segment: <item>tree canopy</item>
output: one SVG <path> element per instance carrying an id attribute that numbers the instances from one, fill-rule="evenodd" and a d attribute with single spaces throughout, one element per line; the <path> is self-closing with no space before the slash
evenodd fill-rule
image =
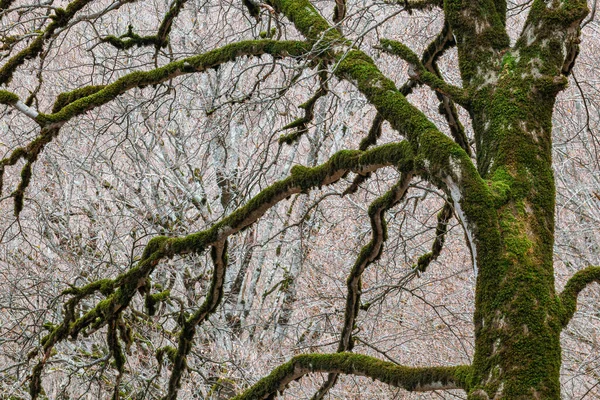
<path id="1" fill-rule="evenodd" d="M 10 398 L 205 398 L 209 399 L 340 398 L 417 398 L 409 392 L 427 392 L 418 398 L 515 399 L 591 398 L 600 395 L 598 285 L 600 278 L 600 86 L 594 74 L 599 61 L 596 4 L 580 0 L 533 0 L 513 3 L 502 0 L 417 0 L 368 2 L 289 0 L 55 1 L 0 0 L 1 204 L 0 391 Z"/>

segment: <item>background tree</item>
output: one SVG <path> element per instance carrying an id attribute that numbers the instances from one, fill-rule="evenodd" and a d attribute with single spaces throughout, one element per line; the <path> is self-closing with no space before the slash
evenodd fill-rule
<path id="1" fill-rule="evenodd" d="M 182 0 L 149 2 L 71 1 L 1 1 L 2 185 L 0 390 L 8 397 L 57 398 L 273 398 L 279 393 L 290 398 L 412 398 L 408 391 L 428 391 L 422 398 L 525 399 L 592 398 L 599 395 L 597 286 L 600 276 L 600 164 L 597 149 L 598 106 L 596 5 L 580 1 L 410 1 L 395 3 L 293 0 L 212 2 Z"/>

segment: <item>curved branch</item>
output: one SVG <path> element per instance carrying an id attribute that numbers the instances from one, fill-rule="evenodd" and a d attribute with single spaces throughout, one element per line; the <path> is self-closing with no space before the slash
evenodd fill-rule
<path id="1" fill-rule="evenodd" d="M 28 115 L 42 127 L 41 133 L 26 147 L 20 147 L 12 151 L 10 155 L 0 161 L 0 193 L 2 188 L 3 175 L 5 166 L 15 165 L 20 159 L 26 159 L 26 164 L 21 173 L 21 179 L 18 187 L 13 194 L 15 201 L 15 215 L 18 216 L 23 207 L 23 196 L 29 184 L 33 164 L 48 143 L 57 136 L 60 128 L 70 119 L 109 102 L 132 88 L 158 84 L 184 74 L 202 72 L 243 56 L 257 56 L 268 54 L 278 57 L 290 56 L 295 57 L 305 55 L 311 50 L 311 46 L 305 42 L 297 41 L 253 40 L 234 43 L 205 53 L 180 60 L 146 72 L 138 71 L 125 75 L 109 85 L 89 86 L 60 94 L 56 100 L 51 114 L 39 113 L 23 104 L 14 93 L 6 91 L 0 91 L 0 103 L 9 105 Z"/>
<path id="2" fill-rule="evenodd" d="M 562 306 L 561 309 L 561 321 L 564 328 L 572 318 L 577 308 L 577 300 L 579 293 L 591 283 L 595 282 L 600 284 L 600 266 L 590 266 L 574 274 L 568 281 L 565 287 L 559 297 Z"/>
<path id="3" fill-rule="evenodd" d="M 114 82 L 87 96 L 76 100 L 62 107 L 59 111 L 52 114 L 40 114 L 36 120 L 40 123 L 46 125 L 61 125 L 70 119 L 109 102 L 118 96 L 133 88 L 141 88 L 151 85 L 155 85 L 188 73 L 204 72 L 210 68 L 214 68 L 243 56 L 259 56 L 265 54 L 281 57 L 299 57 L 308 53 L 311 49 L 311 45 L 301 41 L 252 40 L 233 43 L 210 51 L 206 53 L 186 58 L 149 71 L 136 71 L 119 78 Z"/>
<path id="4" fill-rule="evenodd" d="M 298 30 L 310 40 L 322 40 L 321 46 L 327 45 L 335 51 L 334 57 L 338 62 L 335 74 L 340 78 L 352 82 L 365 97 L 390 124 L 392 128 L 405 136 L 414 148 L 422 175 L 430 182 L 445 191 L 452 200 L 455 211 L 466 231 L 476 271 L 478 257 L 475 240 L 478 233 L 484 231 L 489 232 L 491 241 L 498 245 L 500 238 L 499 233 L 495 229 L 498 217 L 493 208 L 493 197 L 490 189 L 481 177 L 469 155 L 456 143 L 437 129 L 434 123 L 415 107 L 409 103 L 393 82 L 379 70 L 372 59 L 362 51 L 349 47 L 346 41 L 337 31 L 333 30 L 315 7 L 307 0 L 271 0 L 276 8 L 285 14 L 295 25 Z"/>
<path id="5" fill-rule="evenodd" d="M 196 326 L 205 321 L 211 314 L 215 312 L 222 299 L 227 263 L 227 239 L 218 243 L 212 247 L 211 254 L 214 266 L 214 269 L 209 290 L 203 303 L 195 313 L 185 320 L 179 336 L 179 344 L 173 362 L 172 374 L 169 380 L 168 389 L 168 393 L 165 399 L 170 400 L 176 399 L 182 375 L 185 372 L 187 364 L 187 356 L 192 349 Z"/>
<path id="6" fill-rule="evenodd" d="M 243 393 L 233 398 L 233 400 L 249 400 L 266 399 L 270 396 L 285 389 L 288 384 L 310 373 L 321 372 L 338 373 L 369 377 L 390 385 L 408 390 L 421 392 L 435 390 L 466 389 L 466 380 L 471 368 L 467 366 L 443 367 L 426 367 L 418 368 L 401 366 L 368 356 L 349 353 L 337 353 L 335 354 L 309 354 L 296 356 L 288 362 L 273 370 L 270 375 L 262 379 Z"/>
<path id="7" fill-rule="evenodd" d="M 419 273 L 425 272 L 430 263 L 438 258 L 444 245 L 448 224 L 452 216 L 453 209 L 450 203 L 446 202 L 437 216 L 436 237 L 432 246 L 431 251 L 419 257 L 417 264 L 415 268 Z"/>
<path id="8" fill-rule="evenodd" d="M 55 9 L 55 13 L 50 17 L 52 21 L 43 32 L 39 33 L 29 46 L 22 50 L 6 62 L 0 69 L 0 86 L 9 83 L 16 69 L 27 60 L 37 57 L 43 51 L 43 47 L 46 40 L 53 36 L 58 29 L 66 26 L 76 13 L 93 0 L 76 0 L 68 4 L 66 9 L 59 8 Z M 4 1 L 0 6 L 3 8 L 6 4 L 10 5 L 11 1 Z"/>
<path id="9" fill-rule="evenodd" d="M 387 238 L 387 224 L 384 217 L 385 212 L 400 202 L 407 191 L 414 173 L 410 172 L 402 175 L 401 180 L 387 192 L 372 203 L 368 211 L 371 223 L 372 235 L 371 241 L 363 247 L 347 279 L 347 286 L 348 290 L 343 327 L 337 351 L 341 353 L 352 350 L 353 344 L 352 332 L 355 328 L 356 320 L 360 307 L 360 300 L 362 288 L 362 275 L 366 268 L 380 257 L 383 250 L 384 243 Z M 314 396 L 312 400 L 320 400 L 336 384 L 338 373 L 330 373 L 326 381 Z"/>
<path id="10" fill-rule="evenodd" d="M 279 138 L 279 143 L 292 144 L 298 141 L 301 137 L 307 133 L 309 128 L 308 124 L 311 123 L 314 117 L 314 108 L 318 100 L 322 97 L 327 95 L 329 91 L 327 83 L 328 78 L 326 69 L 321 69 L 318 73 L 319 87 L 313 96 L 308 100 L 297 107 L 304 109 L 304 116 L 297 119 L 282 128 L 282 130 L 297 128 L 297 130 L 292 133 L 283 135 Z M 323 64 L 322 67 L 326 67 Z"/>

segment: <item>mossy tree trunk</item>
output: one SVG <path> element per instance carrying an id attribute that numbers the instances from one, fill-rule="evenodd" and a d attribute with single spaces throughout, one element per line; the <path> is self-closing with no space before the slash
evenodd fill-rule
<path id="1" fill-rule="evenodd" d="M 478 227 L 474 238 L 480 272 L 477 278 L 476 311 L 474 316 L 476 339 L 471 398 L 542 399 L 560 399 L 559 373 L 561 362 L 560 336 L 563 310 L 554 288 L 553 254 L 555 189 L 552 167 L 552 113 L 557 93 L 564 88 L 577 51 L 580 22 L 588 11 L 585 2 L 551 2 L 535 1 L 521 36 L 513 47 L 509 47 L 500 7 L 492 2 L 480 6 L 470 15 L 463 10 L 449 15 L 454 32 L 464 32 L 457 40 L 464 85 L 471 87 L 472 99 L 471 113 L 474 123 L 477 148 L 477 167 L 482 178 L 488 181 L 493 194 L 496 225 L 492 234 Z M 482 51 L 474 58 L 471 45 Z M 469 32 L 464 26 L 470 24 L 475 28 Z M 487 46 L 485 37 L 494 37 Z"/>

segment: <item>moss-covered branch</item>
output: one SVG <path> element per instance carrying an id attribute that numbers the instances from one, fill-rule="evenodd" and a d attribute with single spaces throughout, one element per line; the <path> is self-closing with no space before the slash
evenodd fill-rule
<path id="1" fill-rule="evenodd" d="M 577 300 L 579 293 L 583 290 L 590 284 L 595 282 L 600 284 L 600 266 L 591 266 L 576 273 L 569 279 L 565 287 L 559 297 L 561 304 L 561 321 L 564 327 L 566 326 L 572 318 L 577 308 Z"/>
<path id="2" fill-rule="evenodd" d="M 92 1 L 90 0 L 76 0 L 68 4 L 65 9 L 59 8 L 55 9 L 54 14 L 50 17 L 52 21 L 43 32 L 39 33 L 37 36 L 29 45 L 7 61 L 0 69 L 0 85 L 4 85 L 10 82 L 14 73 L 19 66 L 23 64 L 26 60 L 35 58 L 41 53 L 45 42 L 54 35 L 57 30 L 66 26 L 76 13 Z M 6 5 L 12 2 L 6 1 Z"/>
<path id="3" fill-rule="evenodd" d="M 157 52 L 169 43 L 169 35 L 174 21 L 179 14 L 187 0 L 175 0 L 163 18 L 155 35 L 141 36 L 133 32 L 133 27 L 130 25 L 127 33 L 118 37 L 112 35 L 102 38 L 102 41 L 109 43 L 118 49 L 123 50 L 135 47 L 150 46 L 154 46 Z"/>
<path id="4" fill-rule="evenodd" d="M 190 317 L 185 320 L 179 334 L 179 342 L 177 350 L 173 357 L 173 364 L 168 386 L 168 392 L 165 399 L 170 400 L 176 400 L 182 376 L 186 369 L 187 364 L 186 360 L 193 346 L 193 341 L 196 327 L 207 319 L 211 314 L 215 312 L 222 299 L 227 263 L 227 241 L 225 240 L 216 244 L 212 247 L 211 254 L 214 267 L 210 287 L 203 303 Z"/>
<path id="5" fill-rule="evenodd" d="M 286 363 L 273 370 L 271 374 L 261 380 L 240 395 L 236 396 L 233 400 L 251 400 L 266 399 L 284 390 L 288 384 L 310 373 L 322 372 L 337 373 L 364 376 L 378 380 L 384 383 L 411 391 L 424 391 L 448 389 L 466 389 L 466 383 L 470 370 L 470 366 L 414 368 L 402 366 L 367 356 L 349 353 L 337 353 L 335 354 L 309 354 L 296 356 Z"/>
<path id="6" fill-rule="evenodd" d="M 25 164 L 22 169 L 20 175 L 20 180 L 18 185 L 11 195 L 14 199 L 14 214 L 18 217 L 23 207 L 23 204 L 25 191 L 29 185 L 31 179 L 33 166 L 44 147 L 58 134 L 60 128 L 42 128 L 40 135 L 35 139 L 25 148 L 19 147 L 12 151 L 10 155 L 0 161 L 0 193 L 2 193 L 3 185 L 3 176 L 5 167 L 15 165 L 21 159 L 25 159 Z"/>
<path id="7" fill-rule="evenodd" d="M 459 104 L 467 108 L 469 105 L 469 96 L 466 90 L 447 83 L 439 76 L 425 68 L 417 54 L 405 45 L 397 41 L 383 38 L 380 42 L 381 46 L 380 48 L 386 52 L 398 56 L 404 60 L 410 65 L 412 72 L 412 77 L 420 82 L 425 84 L 434 90 L 450 98 Z"/>
<path id="8" fill-rule="evenodd" d="M 561 75 L 569 75 L 579 51 L 580 33 L 580 24 L 589 12 L 586 0 L 579 0 L 550 3 L 541 0 L 537 0 L 533 3 L 522 33 L 515 46 L 515 50 L 518 54 L 521 62 L 516 64 L 525 72 L 541 82 L 541 88 L 546 85 L 555 86 L 559 90 L 565 87 L 567 81 L 558 79 Z M 528 60 L 540 60 L 534 63 Z"/>
<path id="9" fill-rule="evenodd" d="M 447 49 L 456 45 L 455 39 L 449 24 L 446 20 L 441 31 L 425 50 L 421 59 L 424 67 L 431 73 L 432 73 L 441 79 L 442 75 L 437 65 L 439 58 L 445 53 Z M 453 100 L 439 91 L 436 91 L 436 96 L 440 102 L 439 111 L 447 121 L 450 132 L 456 143 L 458 143 L 469 156 L 473 156 L 468 138 Z"/>
<path id="10" fill-rule="evenodd" d="M 363 247 L 347 279 L 347 294 L 344 321 L 337 351 L 340 352 L 351 351 L 353 347 L 352 333 L 356 327 L 356 320 L 360 307 L 360 300 L 362 288 L 362 275 L 366 268 L 380 257 L 383 250 L 384 243 L 387 238 L 387 224 L 384 217 L 385 212 L 400 202 L 406 193 L 413 174 L 409 172 L 404 174 L 398 183 L 382 196 L 375 200 L 370 206 L 368 211 L 371 223 L 372 235 L 370 242 Z M 332 386 L 336 384 L 338 373 L 330 373 L 326 381 L 312 398 L 315 400 L 322 399 Z"/>
<path id="11" fill-rule="evenodd" d="M 179 14 L 187 0 L 175 0 L 169 10 L 165 15 L 160 25 L 156 36 L 157 40 L 155 44 L 157 51 L 160 47 L 164 47 L 168 42 L 170 31 L 171 33 L 172 24 Z"/>
<path id="12" fill-rule="evenodd" d="M 81 97 L 61 107 L 59 111 L 49 114 L 40 114 L 37 119 L 40 124 L 62 124 L 72 118 L 92 109 L 105 104 L 113 100 L 118 96 L 133 88 L 159 84 L 184 74 L 202 72 L 244 56 L 257 56 L 268 54 L 279 57 L 299 57 L 307 54 L 311 49 L 310 44 L 299 41 L 253 40 L 236 42 L 202 54 L 186 58 L 149 71 L 138 71 L 125 75 L 114 82 L 103 87 L 94 86 L 89 88 L 91 93 L 85 97 Z M 88 88 L 77 89 L 84 92 Z"/>
<path id="13" fill-rule="evenodd" d="M 387 0 L 385 3 L 402 5 L 407 12 L 411 13 L 416 10 L 429 10 L 435 7 L 443 7 L 443 0 Z"/>
<path id="14" fill-rule="evenodd" d="M 101 38 L 102 42 L 108 43 L 120 50 L 126 50 L 134 47 L 153 46 L 160 48 L 166 46 L 167 42 L 161 39 L 156 35 L 141 36 L 133 32 L 133 28 L 130 24 L 128 32 L 118 37 L 113 35 L 111 35 Z"/>
<path id="15" fill-rule="evenodd" d="M 308 124 L 311 123 L 314 117 L 314 108 L 317 102 L 317 100 L 326 95 L 327 95 L 328 91 L 327 83 L 328 77 L 326 69 L 321 69 L 318 74 L 319 82 L 319 87 L 313 96 L 298 107 L 304 109 L 304 116 L 283 127 L 282 130 L 296 128 L 296 130 L 290 134 L 282 135 L 279 139 L 279 143 L 291 144 L 295 142 L 308 132 Z M 321 66 L 325 67 L 325 64 L 321 62 Z"/>
<path id="16" fill-rule="evenodd" d="M 184 74 L 204 71 L 243 56 L 257 56 L 268 54 L 279 57 L 289 56 L 298 57 L 305 55 L 311 50 L 310 44 L 298 41 L 254 40 L 234 43 L 205 53 L 168 64 L 150 71 L 143 72 L 139 71 L 128 74 L 109 85 L 89 86 L 60 94 L 54 103 L 52 114 L 46 114 L 40 113 L 24 105 L 14 93 L 7 91 L 0 91 L 0 103 L 11 105 L 32 118 L 42 126 L 41 134 L 25 147 L 20 147 L 14 150 L 11 154 L 0 161 L 0 193 L 2 189 L 3 175 L 6 166 L 14 165 L 22 158 L 26 160 L 26 164 L 22 169 L 20 182 L 13 194 L 15 201 L 15 215 L 18 216 L 23 207 L 23 199 L 25 191 L 29 184 L 33 165 L 44 148 L 58 133 L 61 126 L 67 121 L 92 109 L 108 103 L 120 95 L 133 88 L 157 84 Z"/>
<path id="17" fill-rule="evenodd" d="M 420 272 L 424 272 L 432 261 L 435 261 L 439 256 L 444 245 L 448 224 L 453 214 L 453 210 L 450 203 L 446 202 L 441 211 L 437 214 L 436 236 L 430 252 L 427 253 L 419 257 L 417 264 L 415 268 Z"/>
<path id="18" fill-rule="evenodd" d="M 340 45 L 346 41 L 339 33 L 333 32 L 325 20 L 308 0 L 272 0 L 272 4 L 294 22 L 296 28 L 310 40 L 329 41 L 331 48 L 339 50 L 334 56 L 338 62 L 335 73 L 339 78 L 346 79 L 353 83 L 385 120 L 389 121 L 393 129 L 406 136 L 415 151 L 423 176 L 438 187 L 442 188 L 453 201 L 453 205 L 470 238 L 469 242 L 475 263 L 479 257 L 486 261 L 494 259 L 496 251 L 500 243 L 500 236 L 497 229 L 498 218 L 493 207 L 493 196 L 488 186 L 480 176 L 469 156 L 460 146 L 442 133 L 437 128 L 424 114 L 408 102 L 392 81 L 381 73 L 371 58 L 361 51 Z M 475 253 L 476 240 L 480 235 L 493 244 L 486 247 L 485 254 Z M 491 270 L 496 262 L 490 262 Z"/>
<path id="19" fill-rule="evenodd" d="M 361 141 L 359 145 L 359 150 L 366 151 L 370 146 L 374 146 L 377 142 L 377 140 L 381 137 L 382 131 L 382 125 L 384 121 L 383 117 L 378 113 L 377 113 L 374 118 L 368 133 Z M 351 194 L 356 192 L 361 184 L 370 178 L 370 174 L 366 174 L 362 175 L 356 175 L 351 185 L 344 191 L 343 195 Z"/>

